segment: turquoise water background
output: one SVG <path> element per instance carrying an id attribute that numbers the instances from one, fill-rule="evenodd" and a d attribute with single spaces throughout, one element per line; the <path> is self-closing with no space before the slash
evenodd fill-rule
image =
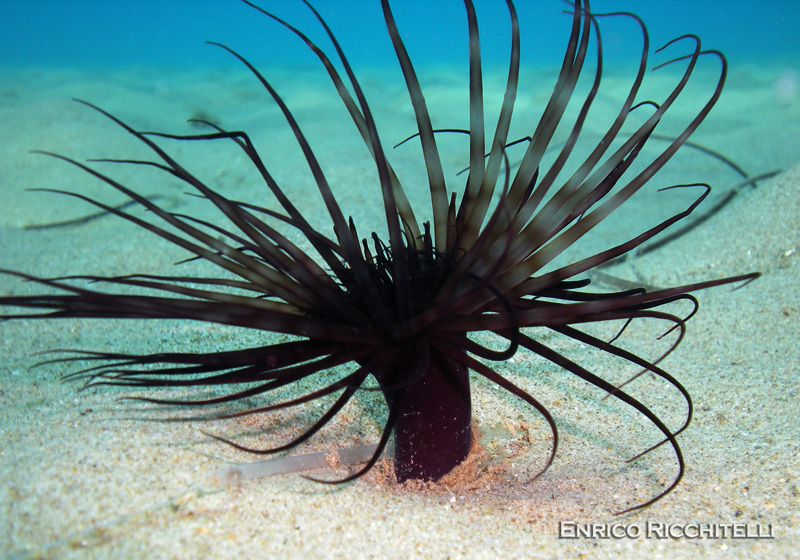
<path id="1" fill-rule="evenodd" d="M 312 56 L 296 39 L 238 0 L 1 0 L 0 15 L 4 33 L 0 34 L 0 65 L 42 66 L 199 65 L 223 64 L 230 61 L 223 53 L 203 46 L 204 41 L 213 40 L 244 48 L 254 61 L 310 62 Z M 668 2 L 625 0 L 597 0 L 591 3 L 594 12 L 633 10 L 650 26 L 654 48 L 683 33 L 701 34 L 705 47 L 723 50 L 733 63 L 754 58 L 796 57 L 800 51 L 800 36 L 795 28 L 800 15 L 800 3 L 795 0 L 675 0 Z M 405 39 L 418 38 L 424 49 L 409 48 L 416 64 L 466 58 L 466 20 L 461 0 L 405 0 L 391 3 Z M 358 63 L 396 64 L 382 22 L 379 0 L 318 0 L 314 3 L 344 43 L 349 56 Z M 527 65 L 533 60 L 554 64 L 559 61 L 570 22 L 562 12 L 566 4 L 555 0 L 520 0 L 516 3 L 520 18 Z M 486 56 L 502 61 L 507 56 L 508 34 L 508 14 L 503 0 L 480 0 L 476 2 Z M 285 18 L 318 40 L 324 35 L 300 0 L 261 0 L 260 5 Z M 638 36 L 629 21 L 609 26 L 606 19 L 604 38 L 607 54 L 612 57 Z"/>

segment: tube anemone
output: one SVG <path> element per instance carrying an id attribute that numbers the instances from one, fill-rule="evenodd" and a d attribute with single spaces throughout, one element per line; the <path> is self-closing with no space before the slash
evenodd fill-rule
<path id="1" fill-rule="evenodd" d="M 633 250 L 691 213 L 709 193 L 706 185 L 677 185 L 696 188 L 699 194 L 685 209 L 624 242 L 556 267 L 553 261 L 630 199 L 661 169 L 699 126 L 718 99 L 725 79 L 726 61 L 720 52 L 703 49 L 698 37 L 686 34 L 662 47 L 680 52 L 665 64 L 684 68 L 673 87 L 658 101 L 639 98 L 648 59 L 649 41 L 646 27 L 634 13 L 594 14 L 587 0 L 572 3 L 570 36 L 553 92 L 523 142 L 509 137 L 521 69 L 520 26 L 513 1 L 506 0 L 511 41 L 505 91 L 493 134 L 486 135 L 479 23 L 471 0 L 465 0 L 469 62 L 469 129 L 435 129 L 420 83 L 388 1 L 381 0 L 386 29 L 398 61 L 417 123 L 413 136 L 421 144 L 430 197 L 430 219 L 422 223 L 390 161 L 364 91 L 336 37 L 318 11 L 304 0 L 334 47 L 328 54 L 302 31 L 262 7 L 243 1 L 306 44 L 323 66 L 375 164 L 388 238 L 360 237 L 355 222 L 344 215 L 330 182 L 294 115 L 268 79 L 244 57 L 226 45 L 212 42 L 245 65 L 272 99 L 292 131 L 330 219 L 330 232 L 315 228 L 270 171 L 247 133 L 205 122 L 206 134 L 180 135 L 142 131 L 91 103 L 79 101 L 117 124 L 150 150 L 153 160 L 103 160 L 155 168 L 179 180 L 216 208 L 225 225 L 174 213 L 93 166 L 58 154 L 43 152 L 91 174 L 147 211 L 147 219 L 79 193 L 60 191 L 128 221 L 185 250 L 192 259 L 204 261 L 219 273 L 201 277 L 177 275 L 81 276 L 47 279 L 9 270 L 3 273 L 46 286 L 48 294 L 0 297 L 8 318 L 59 318 L 181 319 L 230 325 L 289 335 L 289 341 L 222 352 L 133 354 L 76 350 L 52 362 L 90 361 L 90 367 L 66 375 L 89 386 L 114 385 L 139 389 L 217 387 L 225 392 L 219 397 L 169 399 L 135 395 L 138 400 L 172 406 L 215 407 L 247 402 L 245 409 L 219 413 L 216 419 L 267 413 L 328 397 L 331 404 L 302 434 L 279 446 L 260 450 L 213 436 L 251 453 L 269 454 L 288 450 L 316 435 L 367 383 L 376 382 L 388 409 L 387 420 L 372 458 L 339 483 L 360 477 L 376 464 L 393 435 L 396 480 L 438 480 L 467 458 L 473 439 L 470 374 L 481 376 L 519 398 L 544 417 L 554 436 L 542 472 L 552 464 L 559 442 L 555 419 L 537 399 L 490 366 L 521 351 L 537 354 L 634 409 L 660 431 L 661 439 L 640 455 L 665 444 L 672 448 L 677 466 L 673 481 L 656 496 L 630 509 L 648 506 L 674 489 L 683 476 L 684 463 L 677 437 L 692 420 L 692 400 L 684 386 L 657 363 L 595 336 L 581 326 L 597 322 L 658 319 L 678 333 L 669 354 L 683 337 L 686 319 L 662 309 L 666 304 L 683 299 L 697 307 L 692 291 L 755 279 L 751 274 L 648 291 L 643 288 L 607 293 L 587 290 L 589 272 Z M 204 183 L 160 146 L 158 139 L 234 143 L 259 174 L 279 209 L 234 200 Z M 669 427 L 645 403 L 546 344 L 534 327 L 562 335 L 579 345 L 604 351 L 659 377 L 681 394 L 687 408 L 683 423 Z M 604 68 L 599 20 L 610 17 L 627 18 L 641 30 L 642 45 L 636 77 L 609 125 L 594 142 L 582 136 L 583 123 L 596 98 Z M 686 87 L 699 60 L 709 58 L 720 63 L 719 81 L 683 131 L 648 157 L 651 136 Z M 445 133 L 468 136 L 468 173 L 461 189 L 448 190 L 437 141 Z M 326 381 L 318 388 L 275 403 L 270 394 L 321 374 Z M 585 74 L 589 52 L 596 55 L 589 93 L 578 95 L 577 81 Z M 472 334 L 489 332 L 506 343 L 501 350 L 480 345 Z M 591 144 L 584 159 L 568 174 L 578 140 Z M 522 143 L 524 154 L 512 167 L 507 149 Z M 563 145 L 554 140 L 557 127 L 570 130 Z M 581 111 L 568 122 L 566 106 L 577 103 Z M 555 149 L 555 162 L 544 168 L 544 153 Z M 252 406 L 253 397 L 264 397 L 264 405 Z M 303 237 L 307 250 L 292 240 Z"/>

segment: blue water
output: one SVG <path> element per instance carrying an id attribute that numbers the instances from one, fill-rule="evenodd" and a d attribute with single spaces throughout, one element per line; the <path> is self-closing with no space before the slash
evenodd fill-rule
<path id="1" fill-rule="evenodd" d="M 207 40 L 216 40 L 244 50 L 255 61 L 303 62 L 313 60 L 297 40 L 238 0 L 0 0 L 0 65 L 39 66 L 64 66 L 177 65 L 182 66 L 223 64 L 230 61 L 222 53 L 202 45 Z M 800 37 L 795 28 L 800 15 L 800 3 L 796 0 L 673 0 L 669 2 L 626 0 L 597 0 L 591 4 L 594 11 L 632 10 L 642 16 L 650 27 L 654 46 L 687 32 L 700 34 L 706 47 L 723 50 L 733 63 L 761 58 L 790 57 L 800 55 Z M 425 49 L 410 49 L 416 63 L 451 61 L 465 55 L 465 23 L 463 3 L 459 0 L 405 0 L 392 3 L 405 39 L 424 38 Z M 377 0 L 318 0 L 314 2 L 343 41 L 350 56 L 358 63 L 394 64 Z M 556 0 L 521 0 L 517 2 L 528 59 L 549 63 L 559 61 L 570 19 L 561 13 L 563 4 Z M 502 61 L 507 49 L 508 16 L 503 0 L 476 1 L 486 53 Z M 262 0 L 262 4 L 320 40 L 324 37 L 300 0 Z M 606 50 L 612 56 L 637 37 L 631 25 L 606 24 Z"/>

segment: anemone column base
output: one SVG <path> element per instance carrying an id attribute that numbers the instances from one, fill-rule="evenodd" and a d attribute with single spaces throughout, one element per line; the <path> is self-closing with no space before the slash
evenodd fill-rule
<path id="1" fill-rule="evenodd" d="M 407 480 L 436 481 L 448 473 L 468 456 L 472 444 L 471 407 L 468 369 L 460 363 L 451 361 L 432 351 L 428 368 L 419 382 L 405 390 L 398 419 L 394 427 L 394 467 L 397 481 L 401 483 Z"/>

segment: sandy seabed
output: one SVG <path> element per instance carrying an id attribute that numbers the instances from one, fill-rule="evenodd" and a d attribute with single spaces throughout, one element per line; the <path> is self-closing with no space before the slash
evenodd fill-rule
<path id="1" fill-rule="evenodd" d="M 18 321 L 0 323 L 0 526 L 0 554 L 10 558 L 698 558 L 799 558 L 800 459 L 799 451 L 800 285 L 800 166 L 800 98 L 774 86 L 783 69 L 757 64 L 733 71 L 723 99 L 694 139 L 736 160 L 750 175 L 782 168 L 776 177 L 742 188 L 731 203 L 696 230 L 656 252 L 605 270 L 618 278 L 662 287 L 760 270 L 762 277 L 740 290 L 720 288 L 698 294 L 701 311 L 691 319 L 685 341 L 663 364 L 693 394 L 694 423 L 679 437 L 688 468 L 680 487 L 652 507 L 617 517 L 613 513 L 656 495 L 675 476 L 674 454 L 660 450 L 630 465 L 624 461 L 658 440 L 658 433 L 639 418 L 552 365 L 524 353 L 495 367 L 547 405 L 560 427 L 560 452 L 548 473 L 529 485 L 549 450 L 550 432 L 537 413 L 477 381 L 474 406 L 487 460 L 468 482 L 419 492 L 385 485 L 377 475 L 340 487 L 327 487 L 290 474 L 227 488 L 216 487 L 213 472 L 226 465 L 253 459 L 204 436 L 195 422 L 158 423 L 141 420 L 143 407 L 114 400 L 126 392 L 94 390 L 78 393 L 76 385 L 59 382 L 66 365 L 31 366 L 41 359 L 32 354 L 55 348 L 88 348 L 135 352 L 172 351 L 264 343 L 264 336 L 219 327 L 166 322 Z M 79 157 L 144 157 L 135 140 L 70 97 L 85 97 L 146 129 L 196 131 L 181 123 L 188 117 L 217 118 L 223 125 L 253 131 L 283 184 L 289 183 L 310 214 L 325 217 L 301 162 L 276 111 L 246 74 L 238 72 L 129 70 L 112 73 L 0 70 L 1 267 L 35 274 L 163 272 L 185 255 L 148 233 L 109 217 L 61 228 L 32 230 L 25 226 L 75 218 L 91 212 L 85 205 L 49 194 L 23 192 L 28 186 L 71 189 L 116 203 L 125 200 L 65 164 L 27 153 L 33 147 Z M 320 72 L 277 69 L 271 74 L 306 128 L 357 223 L 373 228 L 367 200 L 375 194 L 365 150 L 342 141 L 340 131 L 355 133 Z M 261 188 L 236 150 L 190 144 L 169 144 L 217 188 L 241 189 L 238 199 L 257 200 Z M 332 449 L 375 438 L 382 419 L 370 400 L 350 406 L 332 428 L 299 452 Z M 414 130 L 401 85 L 393 83 L 371 89 L 383 127 L 385 142 L 396 142 Z M 176 212 L 200 204 L 180 194 L 187 189 L 142 168 L 115 168 L 114 173 Z M 685 149 L 681 181 L 707 180 L 722 195 L 740 181 L 729 168 L 700 152 Z M 441 68 L 428 76 L 428 101 L 440 110 L 441 125 L 463 116 L 445 102 L 449 96 L 464 99 L 464 82 Z M 679 423 L 686 405 L 663 384 L 644 379 L 637 387 L 670 422 Z M 288 414 L 270 419 L 245 419 L 229 429 L 260 429 L 264 442 L 284 440 L 304 417 Z M 623 380 L 620 363 L 552 339 L 550 343 L 609 378 Z M 771 532 L 772 538 L 691 538 L 692 528 L 734 525 Z M 665 344 L 648 325 L 626 331 L 626 344 L 646 356 L 657 356 Z M 574 524 L 620 524 L 628 538 L 563 538 Z M 687 528 L 683 538 L 645 536 L 647 523 Z M 547 89 L 527 92 L 520 109 L 540 107 Z M 19 293 L 30 288 L 3 276 L 0 294 Z M 454 171 L 465 161 L 454 148 L 444 161 Z M 610 80 L 609 99 L 624 97 L 624 84 Z M 414 149 L 396 151 L 397 159 L 418 161 Z"/>

